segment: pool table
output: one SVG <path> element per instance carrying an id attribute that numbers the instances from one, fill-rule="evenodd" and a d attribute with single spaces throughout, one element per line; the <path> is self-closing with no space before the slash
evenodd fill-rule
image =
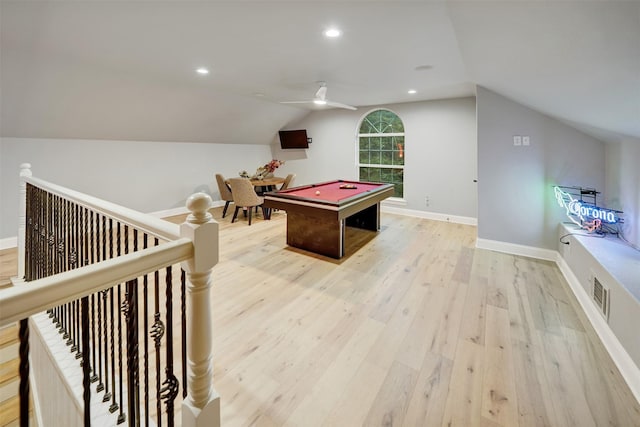
<path id="1" fill-rule="evenodd" d="M 338 259 L 344 256 L 345 241 L 345 225 L 376 231 L 380 229 L 380 202 L 394 194 L 393 184 L 388 184 L 342 180 L 326 182 L 296 187 L 280 191 L 264 193 L 264 204 L 266 208 L 283 210 L 287 212 L 287 244 L 291 246 Z"/>

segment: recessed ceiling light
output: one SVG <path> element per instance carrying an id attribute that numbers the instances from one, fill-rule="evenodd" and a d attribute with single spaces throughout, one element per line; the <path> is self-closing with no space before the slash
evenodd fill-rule
<path id="1" fill-rule="evenodd" d="M 409 91 L 408 89 L 408 94 L 415 94 L 418 92 L 414 89 L 410 89 Z"/>
<path id="2" fill-rule="evenodd" d="M 433 68 L 433 66 L 424 64 L 426 65 L 420 65 L 415 67 L 415 71 L 424 71 L 429 70 Z"/>
<path id="3" fill-rule="evenodd" d="M 197 68 L 196 71 L 198 74 L 205 75 L 209 74 L 209 70 L 207 68 L 201 67 L 199 68 Z"/>
<path id="4" fill-rule="evenodd" d="M 335 28 L 329 28 L 331 29 L 327 29 L 324 33 L 325 36 L 329 38 L 336 38 L 340 36 L 341 35 L 341 31 L 339 29 Z"/>
<path id="5" fill-rule="evenodd" d="M 319 105 L 326 105 L 328 101 L 320 99 L 316 99 L 312 102 L 314 102 L 314 104 Z"/>
<path id="6" fill-rule="evenodd" d="M 259 97 L 263 97 L 265 96 L 264 93 L 259 92 L 255 92 L 254 95 L 254 96 Z"/>

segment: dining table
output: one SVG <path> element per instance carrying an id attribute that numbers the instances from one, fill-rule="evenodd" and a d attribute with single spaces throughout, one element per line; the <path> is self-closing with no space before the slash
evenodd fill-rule
<path id="1" fill-rule="evenodd" d="M 250 181 L 254 187 L 257 193 L 261 195 L 265 192 L 272 191 L 276 190 L 278 186 L 285 182 L 285 177 L 277 177 L 273 176 L 275 177 L 271 177 L 260 179 L 250 179 Z"/>
<path id="2" fill-rule="evenodd" d="M 257 194 L 261 195 L 266 192 L 276 190 L 278 185 L 282 185 L 285 181 L 285 177 L 280 177 L 272 176 L 274 177 L 269 177 L 261 179 L 250 179 L 250 181 L 256 191 Z"/>

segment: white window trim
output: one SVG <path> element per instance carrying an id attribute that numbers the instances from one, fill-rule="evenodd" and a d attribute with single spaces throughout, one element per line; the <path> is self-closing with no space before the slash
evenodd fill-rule
<path id="1" fill-rule="evenodd" d="M 383 133 L 363 134 L 357 134 L 358 137 L 380 137 L 395 136 L 399 137 L 400 136 L 404 137 L 405 133 L 403 132 L 401 133 Z"/>
<path id="2" fill-rule="evenodd" d="M 372 164 L 364 164 L 358 163 L 357 166 L 360 167 L 382 168 L 395 169 L 404 169 L 404 165 L 392 165 Z"/>
<path id="3" fill-rule="evenodd" d="M 361 164 L 359 161 L 359 145 L 361 137 L 386 137 L 391 136 L 402 137 L 406 137 L 406 132 L 396 133 L 359 133 L 360 128 L 365 118 L 374 111 L 381 110 L 389 111 L 402 119 L 396 112 L 385 108 L 374 108 L 363 115 L 356 128 L 354 149 L 355 153 L 355 163 L 357 176 L 359 177 L 359 168 L 362 167 L 400 169 L 404 171 L 406 165 L 391 165 L 369 164 Z M 383 203 L 390 205 L 403 206 L 407 204 L 406 199 L 398 197 L 388 197 Z M 383 151 L 393 151 L 391 150 L 380 150 Z M 403 178 L 403 187 L 405 182 Z M 405 153 L 406 151 L 406 144 L 405 146 Z"/>

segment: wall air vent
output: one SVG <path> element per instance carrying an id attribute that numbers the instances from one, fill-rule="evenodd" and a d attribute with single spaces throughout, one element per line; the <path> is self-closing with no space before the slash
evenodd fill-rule
<path id="1" fill-rule="evenodd" d="M 593 289 L 592 296 L 594 301 L 600 310 L 601 313 L 608 322 L 609 316 L 610 303 L 609 296 L 609 289 L 604 286 L 594 275 L 593 278 Z"/>

